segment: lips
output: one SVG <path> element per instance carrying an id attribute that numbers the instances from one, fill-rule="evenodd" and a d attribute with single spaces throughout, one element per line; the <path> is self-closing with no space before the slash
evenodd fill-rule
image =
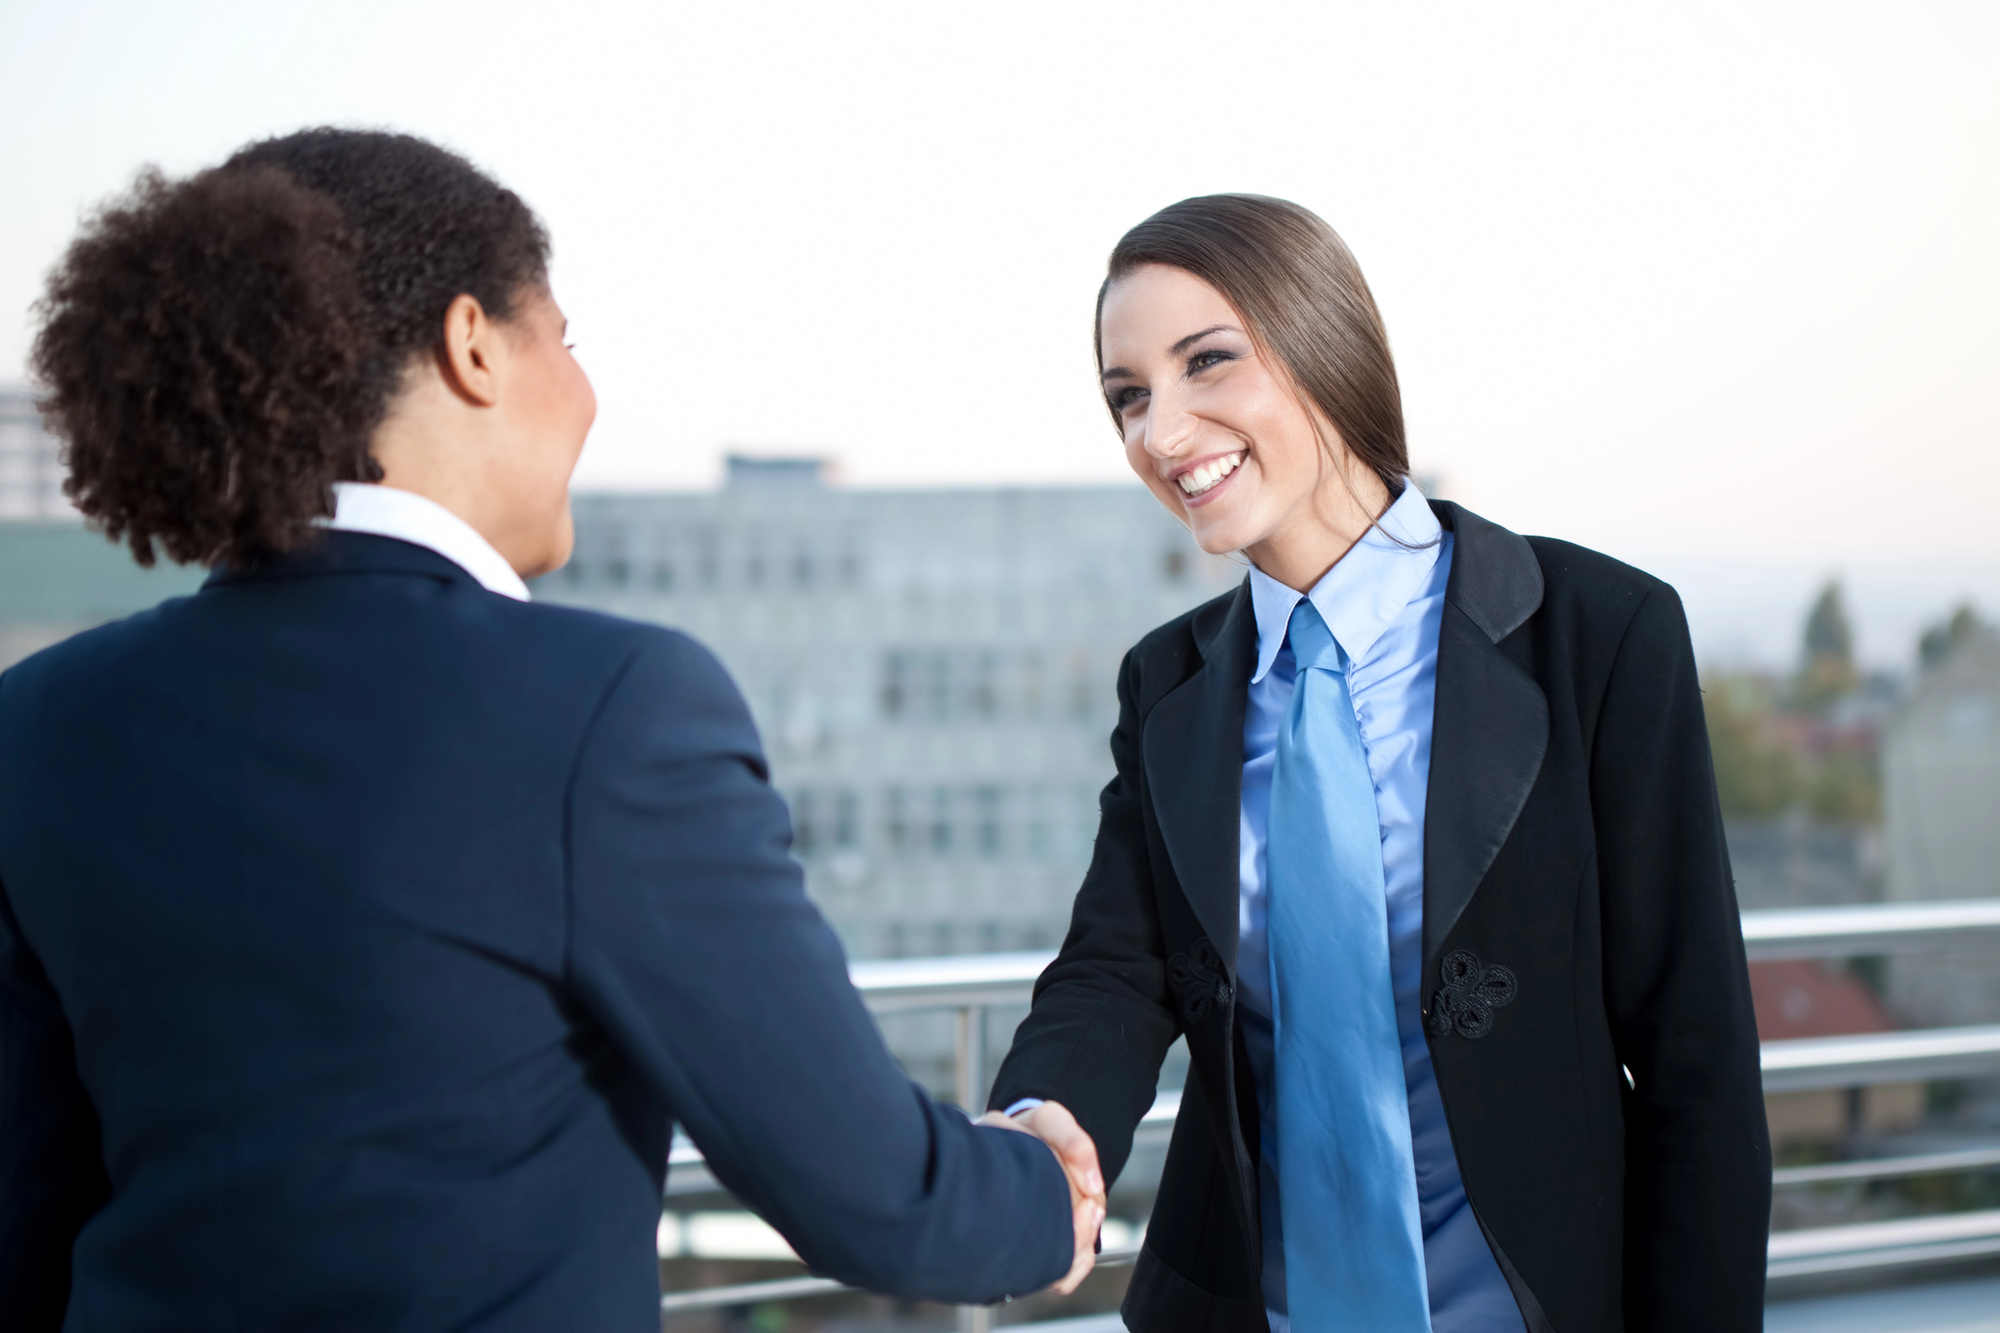
<path id="1" fill-rule="evenodd" d="M 1175 479 L 1185 495 L 1191 498 L 1198 496 L 1211 489 L 1232 473 L 1243 461 L 1246 453 L 1240 452 L 1210 460 L 1181 474 Z"/>

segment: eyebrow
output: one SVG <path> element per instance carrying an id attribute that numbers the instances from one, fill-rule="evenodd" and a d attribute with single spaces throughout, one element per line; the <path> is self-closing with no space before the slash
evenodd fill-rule
<path id="1" fill-rule="evenodd" d="M 1186 336 L 1175 343 L 1169 350 L 1171 355 L 1179 355 L 1187 350 L 1201 339 L 1218 332 L 1241 332 L 1233 325 L 1219 324 Z"/>
<path id="2" fill-rule="evenodd" d="M 1188 335 L 1177 341 L 1169 350 L 1170 355 L 1180 355 L 1204 338 L 1219 332 L 1242 332 L 1235 325 L 1219 324 Z M 1128 368 L 1120 367 L 1110 367 L 1101 372 L 1100 381 L 1106 381 L 1116 378 L 1136 378 L 1135 373 Z"/>

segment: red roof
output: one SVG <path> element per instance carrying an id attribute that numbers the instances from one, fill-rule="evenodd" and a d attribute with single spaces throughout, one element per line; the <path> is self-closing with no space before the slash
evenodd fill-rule
<path id="1" fill-rule="evenodd" d="M 1853 976 L 1814 960 L 1782 960 L 1751 963 L 1749 970 L 1759 1038 L 1764 1041 L 1892 1031 L 1896 1028 L 1878 999 Z"/>

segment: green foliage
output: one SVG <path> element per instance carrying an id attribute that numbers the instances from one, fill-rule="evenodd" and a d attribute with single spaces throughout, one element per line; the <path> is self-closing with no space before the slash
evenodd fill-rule
<path id="1" fill-rule="evenodd" d="M 1796 763 L 1788 752 L 1763 740 L 1759 709 L 1744 706 L 1747 701 L 1725 684 L 1704 694 L 1704 706 L 1721 807 L 1726 817 L 1771 818 L 1793 806 L 1800 790 Z"/>
<path id="2" fill-rule="evenodd" d="M 1874 824 L 1881 819 L 1881 792 L 1877 766 L 1870 757 L 1851 753 L 1837 753 L 1822 757 L 1806 778 L 1803 791 L 1807 807 L 1815 818 L 1827 822 L 1849 824 Z"/>
<path id="3" fill-rule="evenodd" d="M 1783 707 L 1775 689 L 1754 677 L 1722 677 L 1705 682 L 1704 708 L 1721 809 L 1730 818 L 1771 819 L 1799 807 L 1819 821 L 1844 824 L 1875 824 L 1881 819 L 1881 785 L 1875 754 L 1838 749 L 1816 754 L 1799 748 L 1798 717 Z M 1786 703 L 1799 712 L 1796 691 Z"/>

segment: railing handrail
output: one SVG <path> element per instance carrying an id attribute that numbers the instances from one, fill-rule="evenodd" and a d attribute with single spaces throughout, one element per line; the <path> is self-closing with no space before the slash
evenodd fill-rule
<path id="1" fill-rule="evenodd" d="M 1741 917 L 1746 952 L 1752 960 L 1841 957 L 1950 948 L 1969 936 L 2000 932 L 2000 898 L 1749 911 Z M 1767 1042 L 1759 1050 L 1765 1093 L 1828 1089 L 1968 1076 L 2000 1070 L 2000 1024 Z M 872 1011 L 882 1013 L 927 1009 L 958 1009 L 960 1061 L 978 1063 L 983 1046 L 975 1017 L 990 1006 L 1028 1004 L 1036 981 L 1056 955 L 1045 950 L 1008 953 L 865 961 L 850 964 L 850 978 Z M 2000 1253 L 2000 1210 L 1863 1226 L 1822 1228 L 1774 1237 L 1768 1271 L 1773 1279 L 1853 1268 L 1912 1265 L 1955 1257 Z M 1981 1150 L 1780 1170 L 1773 1184 L 1793 1186 L 1981 1168 L 2000 1164 L 2000 1152 Z M 760 1301 L 793 1299 L 844 1290 L 837 1281 L 806 1276 L 663 1295 L 662 1313 L 685 1312 Z M 670 1196 L 716 1190 L 698 1148 L 677 1138 L 670 1155 Z M 1171 1131 L 1180 1109 L 1181 1092 L 1162 1093 L 1139 1125 L 1141 1135 L 1155 1139 Z M 1130 1263 L 1137 1254 L 1137 1243 L 1103 1252 L 1099 1264 Z M 985 1312 L 962 1311 L 960 1328 L 985 1329 Z M 959 1070 L 961 1087 L 968 1085 L 968 1069 Z"/>
<path id="2" fill-rule="evenodd" d="M 1057 955 L 1052 951 L 1021 952 L 857 961 L 849 964 L 850 979 L 873 1011 L 882 1012 L 976 1004 L 1028 1003 L 1035 980 Z"/>
<path id="3" fill-rule="evenodd" d="M 2000 1072 L 2000 1024 L 1764 1042 L 1759 1051 L 1765 1093 L 1835 1089 L 1885 1083 L 1911 1083 Z M 1183 1095 L 1179 1089 L 1160 1093 L 1140 1122 L 1139 1132 L 1170 1130 L 1177 1118 Z M 690 1141 L 676 1138 L 670 1157 L 670 1166 L 690 1170 L 703 1164 L 701 1153 Z M 1897 1159 L 1883 1159 L 1884 1167 L 1894 1167 Z M 1850 1168 L 1846 1178 L 1861 1178 Z M 1891 1168 L 1881 1175 L 1900 1174 Z"/>
<path id="4" fill-rule="evenodd" d="M 2000 1024 L 1769 1041 L 1762 1044 L 1759 1054 L 1765 1093 L 1823 1090 L 1883 1083 L 1906 1083 L 1982 1075 L 2000 1068 Z"/>
<path id="5" fill-rule="evenodd" d="M 1751 911 L 1741 915 L 1744 942 L 1751 959 L 1842 957 L 1865 953 L 1934 949 L 1961 942 L 1965 935 L 2000 931 L 2000 899 L 1966 899 Z M 985 1004 L 1028 1003 L 1035 981 L 1056 955 L 1052 950 L 860 961 L 849 964 L 850 978 L 875 1012 Z"/>
<path id="6" fill-rule="evenodd" d="M 1743 912 L 1743 937 L 1751 959 L 1842 957 L 1873 953 L 1937 950 L 1960 942 L 1965 935 L 2000 931 L 2000 899 L 1966 899 L 1936 901 L 1883 903 Z"/>

